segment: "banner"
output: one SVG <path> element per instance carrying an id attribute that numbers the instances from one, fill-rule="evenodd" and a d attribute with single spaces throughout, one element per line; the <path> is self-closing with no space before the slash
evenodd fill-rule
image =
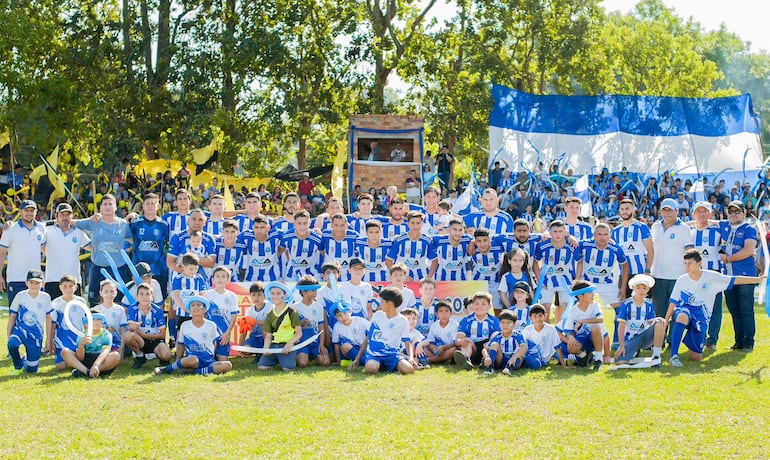
<path id="1" fill-rule="evenodd" d="M 763 163 L 759 118 L 754 112 L 750 95 L 718 98 L 680 98 L 656 96 L 628 96 L 612 95 L 588 96 L 533 95 L 495 84 L 492 89 L 494 102 L 489 121 L 490 153 L 489 166 L 499 160 L 513 170 L 519 170 L 522 163 L 532 169 L 539 160 L 549 165 L 565 153 L 563 167 L 574 169 L 574 174 L 586 174 L 606 166 L 611 171 L 620 171 L 625 165 L 629 171 L 654 174 L 658 171 L 672 171 L 701 175 L 725 170 L 744 171 L 759 169 Z"/>

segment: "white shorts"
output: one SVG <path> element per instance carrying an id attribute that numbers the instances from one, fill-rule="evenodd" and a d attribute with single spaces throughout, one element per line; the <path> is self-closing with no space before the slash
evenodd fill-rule
<path id="1" fill-rule="evenodd" d="M 541 292 L 541 296 L 538 303 L 545 304 L 551 304 L 554 302 L 555 294 L 559 292 L 559 305 L 565 306 L 569 305 L 570 300 L 570 296 L 569 292 L 565 290 L 560 287 L 547 287 L 544 286 Z"/>
<path id="2" fill-rule="evenodd" d="M 617 286 L 613 284 L 595 284 L 596 289 L 595 294 L 600 296 L 602 301 L 605 306 L 615 305 L 620 303 L 619 290 Z"/>

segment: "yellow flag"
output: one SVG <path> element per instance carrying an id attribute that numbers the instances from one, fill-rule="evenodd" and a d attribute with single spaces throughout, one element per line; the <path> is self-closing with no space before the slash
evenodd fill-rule
<path id="1" fill-rule="evenodd" d="M 338 151 L 333 168 L 331 182 L 331 187 L 333 196 L 340 198 L 343 196 L 344 188 L 344 165 L 347 159 L 347 149 L 345 140 L 337 142 Z"/>
<path id="2" fill-rule="evenodd" d="M 214 153 L 217 148 L 217 144 L 216 137 L 213 137 L 211 142 L 208 146 L 201 148 L 192 150 L 192 154 L 195 164 L 199 165 L 203 165 L 212 157 Z"/>
<path id="3" fill-rule="evenodd" d="M 42 164 L 32 170 L 30 174 L 30 178 L 33 183 L 37 184 L 39 180 L 43 175 L 47 173 L 47 169 L 45 164 Z M 54 169 L 58 168 L 58 163 L 59 145 L 57 145 L 48 157 L 47 156 L 47 161 Z M 52 180 L 51 182 L 52 186 L 54 183 Z M 49 174 L 49 180 L 51 177 Z"/>
<path id="4" fill-rule="evenodd" d="M 2 132 L 0 134 L 0 148 L 4 147 L 8 144 L 10 143 L 10 134 L 8 128 L 7 128 Z"/>
<path id="5" fill-rule="evenodd" d="M 231 193 L 226 179 L 223 182 L 224 197 L 225 205 L 225 211 L 235 211 L 235 207 L 233 198 Z"/>

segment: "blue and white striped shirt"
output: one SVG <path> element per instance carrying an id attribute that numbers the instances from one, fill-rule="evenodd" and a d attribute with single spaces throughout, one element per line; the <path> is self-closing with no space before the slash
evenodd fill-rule
<path id="1" fill-rule="evenodd" d="M 390 250 L 392 242 L 386 239 L 380 241 L 380 246 L 376 248 L 369 246 L 366 238 L 358 238 L 356 245 L 356 253 L 365 262 L 366 272 L 363 280 L 370 282 L 383 282 L 388 281 L 388 269 L 385 261 Z"/>
<path id="2" fill-rule="evenodd" d="M 467 280 L 467 267 L 469 259 L 468 254 L 468 246 L 473 240 L 471 236 L 464 234 L 457 245 L 452 245 L 448 235 L 440 235 L 433 237 L 436 258 L 438 264 L 435 276 L 435 281 L 463 281 Z"/>
<path id="3" fill-rule="evenodd" d="M 398 237 L 393 243 L 388 254 L 387 258 L 397 263 L 403 263 L 407 269 L 407 276 L 415 280 L 419 280 L 427 276 L 430 266 L 432 260 L 436 258 L 435 248 L 431 239 L 424 235 L 420 235 L 417 240 L 412 240 L 407 233 Z"/>
<path id="4" fill-rule="evenodd" d="M 309 275 L 316 277 L 317 280 L 320 276 L 320 267 L 323 254 L 323 249 L 321 237 L 315 233 L 311 231 L 306 238 L 299 238 L 294 230 L 284 235 L 282 239 L 281 246 L 286 249 L 285 258 L 286 264 L 284 272 L 284 277 L 286 281 L 297 281 L 300 276 Z"/>
<path id="5" fill-rule="evenodd" d="M 281 235 L 276 232 L 270 232 L 265 241 L 258 241 L 253 233 L 248 233 L 243 240 L 243 244 L 245 248 L 245 252 L 243 256 L 243 266 L 246 270 L 244 281 L 262 281 L 267 282 L 274 281 L 278 281 L 282 279 L 282 264 L 279 257 L 279 253 L 281 242 Z"/>
<path id="6" fill-rule="evenodd" d="M 541 270 L 546 270 L 546 275 L 544 279 L 544 287 L 555 288 L 560 287 L 559 279 L 569 287 L 574 280 L 576 275 L 576 263 L 581 260 L 581 255 L 579 249 L 573 249 L 570 245 L 565 242 L 562 248 L 557 248 L 552 244 L 552 239 L 547 239 L 538 244 L 536 250 L 535 259 L 543 264 Z"/>
<path id="7" fill-rule="evenodd" d="M 579 248 L 583 262 L 583 279 L 595 284 L 616 284 L 615 276 L 621 269 L 621 265 L 626 263 L 626 258 L 621 247 L 614 243 L 610 243 L 603 249 L 598 248 L 595 241 L 591 240 L 580 241 Z"/>
<path id="8" fill-rule="evenodd" d="M 622 248 L 629 264 L 629 275 L 631 276 L 645 272 L 647 257 L 647 252 L 644 241 L 652 241 L 650 228 L 645 224 L 635 221 L 628 226 L 619 225 L 611 231 L 611 240 Z"/>

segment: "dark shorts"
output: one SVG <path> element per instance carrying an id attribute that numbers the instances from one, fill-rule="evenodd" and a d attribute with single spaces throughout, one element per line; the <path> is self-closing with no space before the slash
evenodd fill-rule
<path id="1" fill-rule="evenodd" d="M 144 345 L 141 350 L 141 352 L 146 353 L 154 353 L 155 348 L 160 344 L 165 342 L 160 339 L 144 339 Z"/>
<path id="2" fill-rule="evenodd" d="M 82 362 L 84 366 L 90 370 L 101 353 L 86 353 Z M 100 371 L 100 376 L 106 376 L 112 373 L 113 370 L 105 371 Z"/>

